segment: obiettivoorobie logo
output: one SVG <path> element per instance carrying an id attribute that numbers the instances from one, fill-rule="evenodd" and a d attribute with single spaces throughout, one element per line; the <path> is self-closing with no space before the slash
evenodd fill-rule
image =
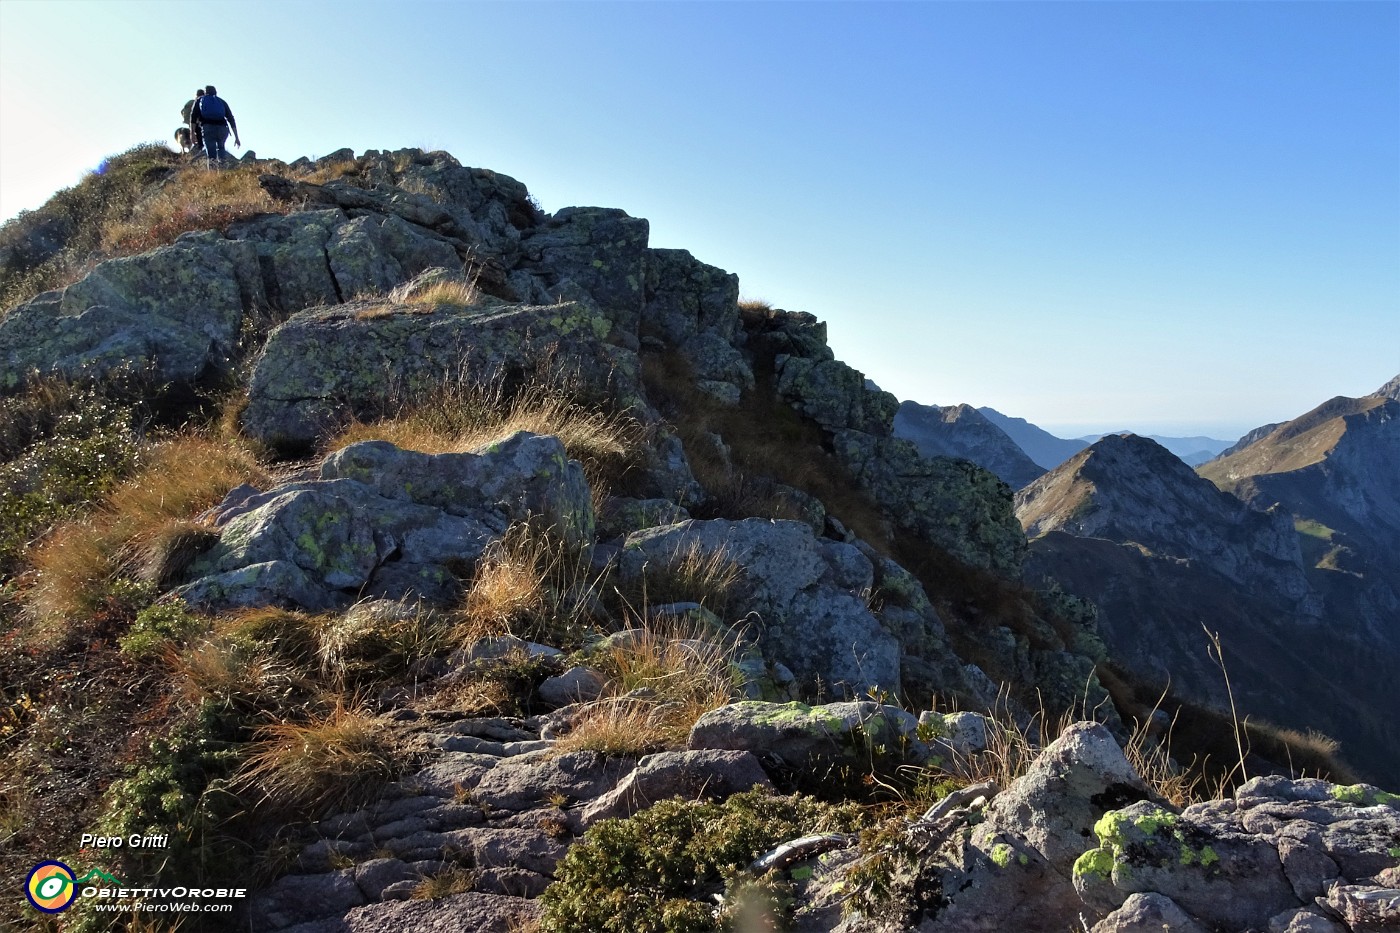
<path id="1" fill-rule="evenodd" d="M 104 871 L 94 867 L 79 879 L 69 866 L 59 861 L 46 861 L 38 864 L 31 870 L 26 882 L 26 896 L 32 906 L 45 913 L 58 913 L 68 908 L 77 896 L 79 886 L 97 880 L 109 882 L 120 887 L 122 883 Z"/>

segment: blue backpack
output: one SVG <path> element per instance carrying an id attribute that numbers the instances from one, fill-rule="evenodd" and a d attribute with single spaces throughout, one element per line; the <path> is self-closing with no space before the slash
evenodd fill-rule
<path id="1" fill-rule="evenodd" d="M 205 95 L 198 100 L 198 111 L 202 122 L 213 123 L 225 122 L 227 117 L 227 108 L 224 102 L 218 97 L 214 95 Z"/>

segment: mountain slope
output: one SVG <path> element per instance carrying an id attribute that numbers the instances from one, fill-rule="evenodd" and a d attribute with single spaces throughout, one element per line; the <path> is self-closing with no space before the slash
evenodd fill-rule
<path id="1" fill-rule="evenodd" d="M 1070 592 L 1097 604 L 1099 629 L 1113 657 L 1139 675 L 1223 705 L 1229 701 L 1221 671 L 1210 659 L 1204 627 L 1221 635 L 1235 698 L 1245 712 L 1277 722 L 1301 723 L 1340 739 L 1348 759 L 1379 774 L 1400 774 L 1400 729 L 1384 713 L 1392 679 L 1400 670 L 1400 657 L 1361 620 L 1357 599 L 1338 600 L 1333 589 L 1316 583 L 1290 515 L 1282 509 L 1259 511 L 1215 487 L 1153 441 L 1128 435 L 1106 437 L 1017 494 L 1017 514 L 1032 539 L 1027 579 L 1056 578 Z"/>
<path id="2" fill-rule="evenodd" d="M 1357 399 L 1337 397 L 1257 438 L 1252 444 L 1201 467 L 1200 474 L 1256 508 L 1280 510 L 1290 515 L 1303 540 L 1313 584 L 1326 593 L 1335 610 L 1400 652 L 1400 468 L 1400 402 L 1379 394 Z"/>
<path id="3" fill-rule="evenodd" d="M 896 436 L 911 441 L 925 457 L 945 456 L 965 458 L 994 473 L 1014 489 L 1023 487 L 1045 471 L 1029 458 L 1016 443 L 979 411 L 966 404 L 944 407 L 923 405 L 910 401 L 903 401 L 896 412 L 894 426 Z"/>
<path id="4" fill-rule="evenodd" d="M 1067 459 L 1085 448 L 1088 444 L 1082 440 L 1060 438 L 1023 419 L 1005 415 L 989 407 L 982 407 L 977 410 L 1010 437 L 1026 454 L 1035 463 L 1047 470 L 1054 469 Z"/>

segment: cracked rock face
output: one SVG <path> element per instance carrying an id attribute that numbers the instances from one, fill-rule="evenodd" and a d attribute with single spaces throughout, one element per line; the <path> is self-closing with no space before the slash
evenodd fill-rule
<path id="1" fill-rule="evenodd" d="M 808 526 L 798 521 L 740 520 L 689 521 L 634 533 L 625 538 L 620 568 L 625 578 L 640 578 L 651 568 L 668 566 L 690 554 L 724 558 L 738 569 L 745 607 L 760 626 L 759 643 L 768 658 L 786 665 L 801 680 L 821 680 L 833 688 L 859 693 L 873 686 L 893 687 L 899 684 L 900 644 L 868 606 L 866 599 L 874 580 L 874 568 L 869 559 L 854 545 L 816 538 Z"/>
<path id="2" fill-rule="evenodd" d="M 293 481 L 252 496 L 245 490 L 215 513 L 221 528 L 219 543 L 193 566 L 193 581 L 176 591 L 190 603 L 215 607 L 279 604 L 311 610 L 335 609 L 367 594 L 400 599 L 411 593 L 436 602 L 454 594 L 453 567 L 476 561 L 490 541 L 502 535 L 512 523 L 527 520 L 564 542 L 576 545 L 593 538 L 593 516 L 590 494 L 580 464 L 569 460 L 557 438 L 519 432 L 477 453 L 429 455 L 400 449 L 385 442 L 363 442 L 336 452 L 322 462 L 319 479 Z"/>
<path id="3" fill-rule="evenodd" d="M 259 440 L 308 443 L 324 435 L 353 414 L 369 414 L 393 398 L 411 398 L 442 383 L 468 385 L 518 381 L 531 372 L 548 370 L 555 357 L 569 361 L 569 374 L 597 397 L 635 396 L 636 355 L 601 342 L 611 330 L 611 323 L 591 304 L 576 302 L 545 306 L 492 304 L 469 308 L 446 306 L 430 308 L 372 302 L 299 313 L 272 332 L 256 366 L 249 390 L 250 402 L 242 417 L 246 432 Z"/>

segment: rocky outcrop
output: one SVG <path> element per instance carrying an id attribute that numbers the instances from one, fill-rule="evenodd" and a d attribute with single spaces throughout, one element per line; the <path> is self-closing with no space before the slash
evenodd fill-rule
<path id="1" fill-rule="evenodd" d="M 1367 785 L 1339 786 L 1320 781 L 1260 777 L 1240 787 L 1233 799 L 1176 808 L 1154 798 L 1103 727 L 1083 722 L 1072 726 L 1040 754 L 1027 773 L 1001 791 L 982 787 L 990 802 L 936 810 L 908 828 L 890 880 L 896 898 L 877 910 L 840 919 L 829 906 L 861 861 L 849 855 L 827 860 L 801 894 L 797 930 L 872 933 L 1090 928 L 1097 933 L 1169 929 L 1186 931 L 1292 929 L 1369 930 L 1400 921 L 1400 869 L 1400 800 Z M 1362 905 L 1369 905 L 1381 924 L 1373 928 L 1358 919 Z M 1322 922 L 1329 926 L 1288 926 Z"/>
<path id="2" fill-rule="evenodd" d="M 826 343 L 825 328 L 809 315 L 772 310 L 745 318 L 746 342 L 759 355 L 773 360 L 776 392 L 794 408 L 815 421 L 829 434 L 831 451 L 857 482 L 901 529 L 938 546 L 964 562 L 1007 574 L 1018 573 L 1026 544 L 1011 510 L 1010 489 L 993 475 L 968 461 L 923 457 L 911 442 L 893 436 L 893 420 L 899 404 L 892 394 L 867 386 L 864 375 L 835 358 Z"/>
<path id="3" fill-rule="evenodd" d="M 690 521 L 638 531 L 626 537 L 619 562 L 622 578 L 640 580 L 648 573 L 689 560 L 722 560 L 731 563 L 738 575 L 735 604 L 746 616 L 725 621 L 749 626 L 766 658 L 790 669 L 802 683 L 859 694 L 870 688 L 898 689 L 901 684 L 901 657 L 906 653 L 931 659 L 920 671 L 933 671 L 943 682 L 919 686 L 957 693 L 966 690 L 963 672 L 950 658 L 941 622 L 916 582 L 897 565 L 881 563 L 880 577 L 891 581 L 888 601 L 877 609 L 868 602 L 876 580 L 876 564 L 857 546 L 816 537 L 808 526 L 798 521 L 743 520 Z"/>
<path id="4" fill-rule="evenodd" d="M 321 206 L 287 215 L 268 215 L 232 224 L 224 234 L 208 231 L 183 235 L 175 244 L 138 256 L 102 262 L 80 282 L 25 302 L 0 320 L 0 387 L 12 388 L 29 372 L 98 376 L 117 367 L 151 368 L 161 380 L 186 381 L 227 366 L 242 329 L 269 310 L 285 314 L 313 306 L 336 304 L 355 295 L 388 289 L 433 266 L 469 267 L 493 292 L 514 298 L 503 271 L 519 255 L 521 232 L 537 220 L 522 184 L 487 170 L 463 168 L 447 154 L 410 151 L 395 153 L 368 152 L 354 163 L 356 172 L 388 189 L 374 190 L 344 181 L 322 186 L 299 184 L 297 202 Z M 536 300 L 534 279 L 520 279 L 528 300 Z"/>
<path id="5" fill-rule="evenodd" d="M 611 330 L 611 322 L 587 300 L 547 306 L 520 306 L 492 302 L 480 307 L 424 306 L 362 301 L 298 314 L 272 332 L 254 371 L 242 423 L 252 436 L 267 442 L 308 444 L 323 437 L 353 415 L 370 416 L 397 401 L 419 397 L 439 385 L 519 384 L 527 374 L 550 373 L 551 365 L 565 370 L 556 377 L 573 379 L 583 393 L 624 401 L 637 399 L 635 355 L 602 342 Z"/>
<path id="6" fill-rule="evenodd" d="M 210 516 L 220 528 L 219 541 L 189 571 L 193 580 L 175 591 L 189 603 L 213 608 L 273 604 L 316 610 L 339 607 L 367 595 L 397 599 L 412 595 L 440 602 L 454 596 L 456 577 L 514 522 L 530 521 L 557 540 L 576 547 L 593 539 L 593 517 L 590 495 L 580 465 L 568 459 L 558 439 L 520 432 L 478 453 L 428 455 L 399 449 L 385 442 L 363 442 L 335 452 L 322 462 L 317 478 L 292 480 L 261 493 L 243 486 Z"/>
<path id="7" fill-rule="evenodd" d="M 1374 395 L 1400 401 L 1400 374 L 1395 377 L 1377 390 Z"/>
<path id="8" fill-rule="evenodd" d="M 1042 475 L 1046 471 L 1030 459 L 1012 439 L 978 410 L 965 404 L 944 407 L 923 405 L 910 401 L 900 403 L 893 422 L 894 435 L 912 442 L 924 457 L 958 457 L 969 460 L 992 472 L 1014 489 L 1019 489 Z"/>

